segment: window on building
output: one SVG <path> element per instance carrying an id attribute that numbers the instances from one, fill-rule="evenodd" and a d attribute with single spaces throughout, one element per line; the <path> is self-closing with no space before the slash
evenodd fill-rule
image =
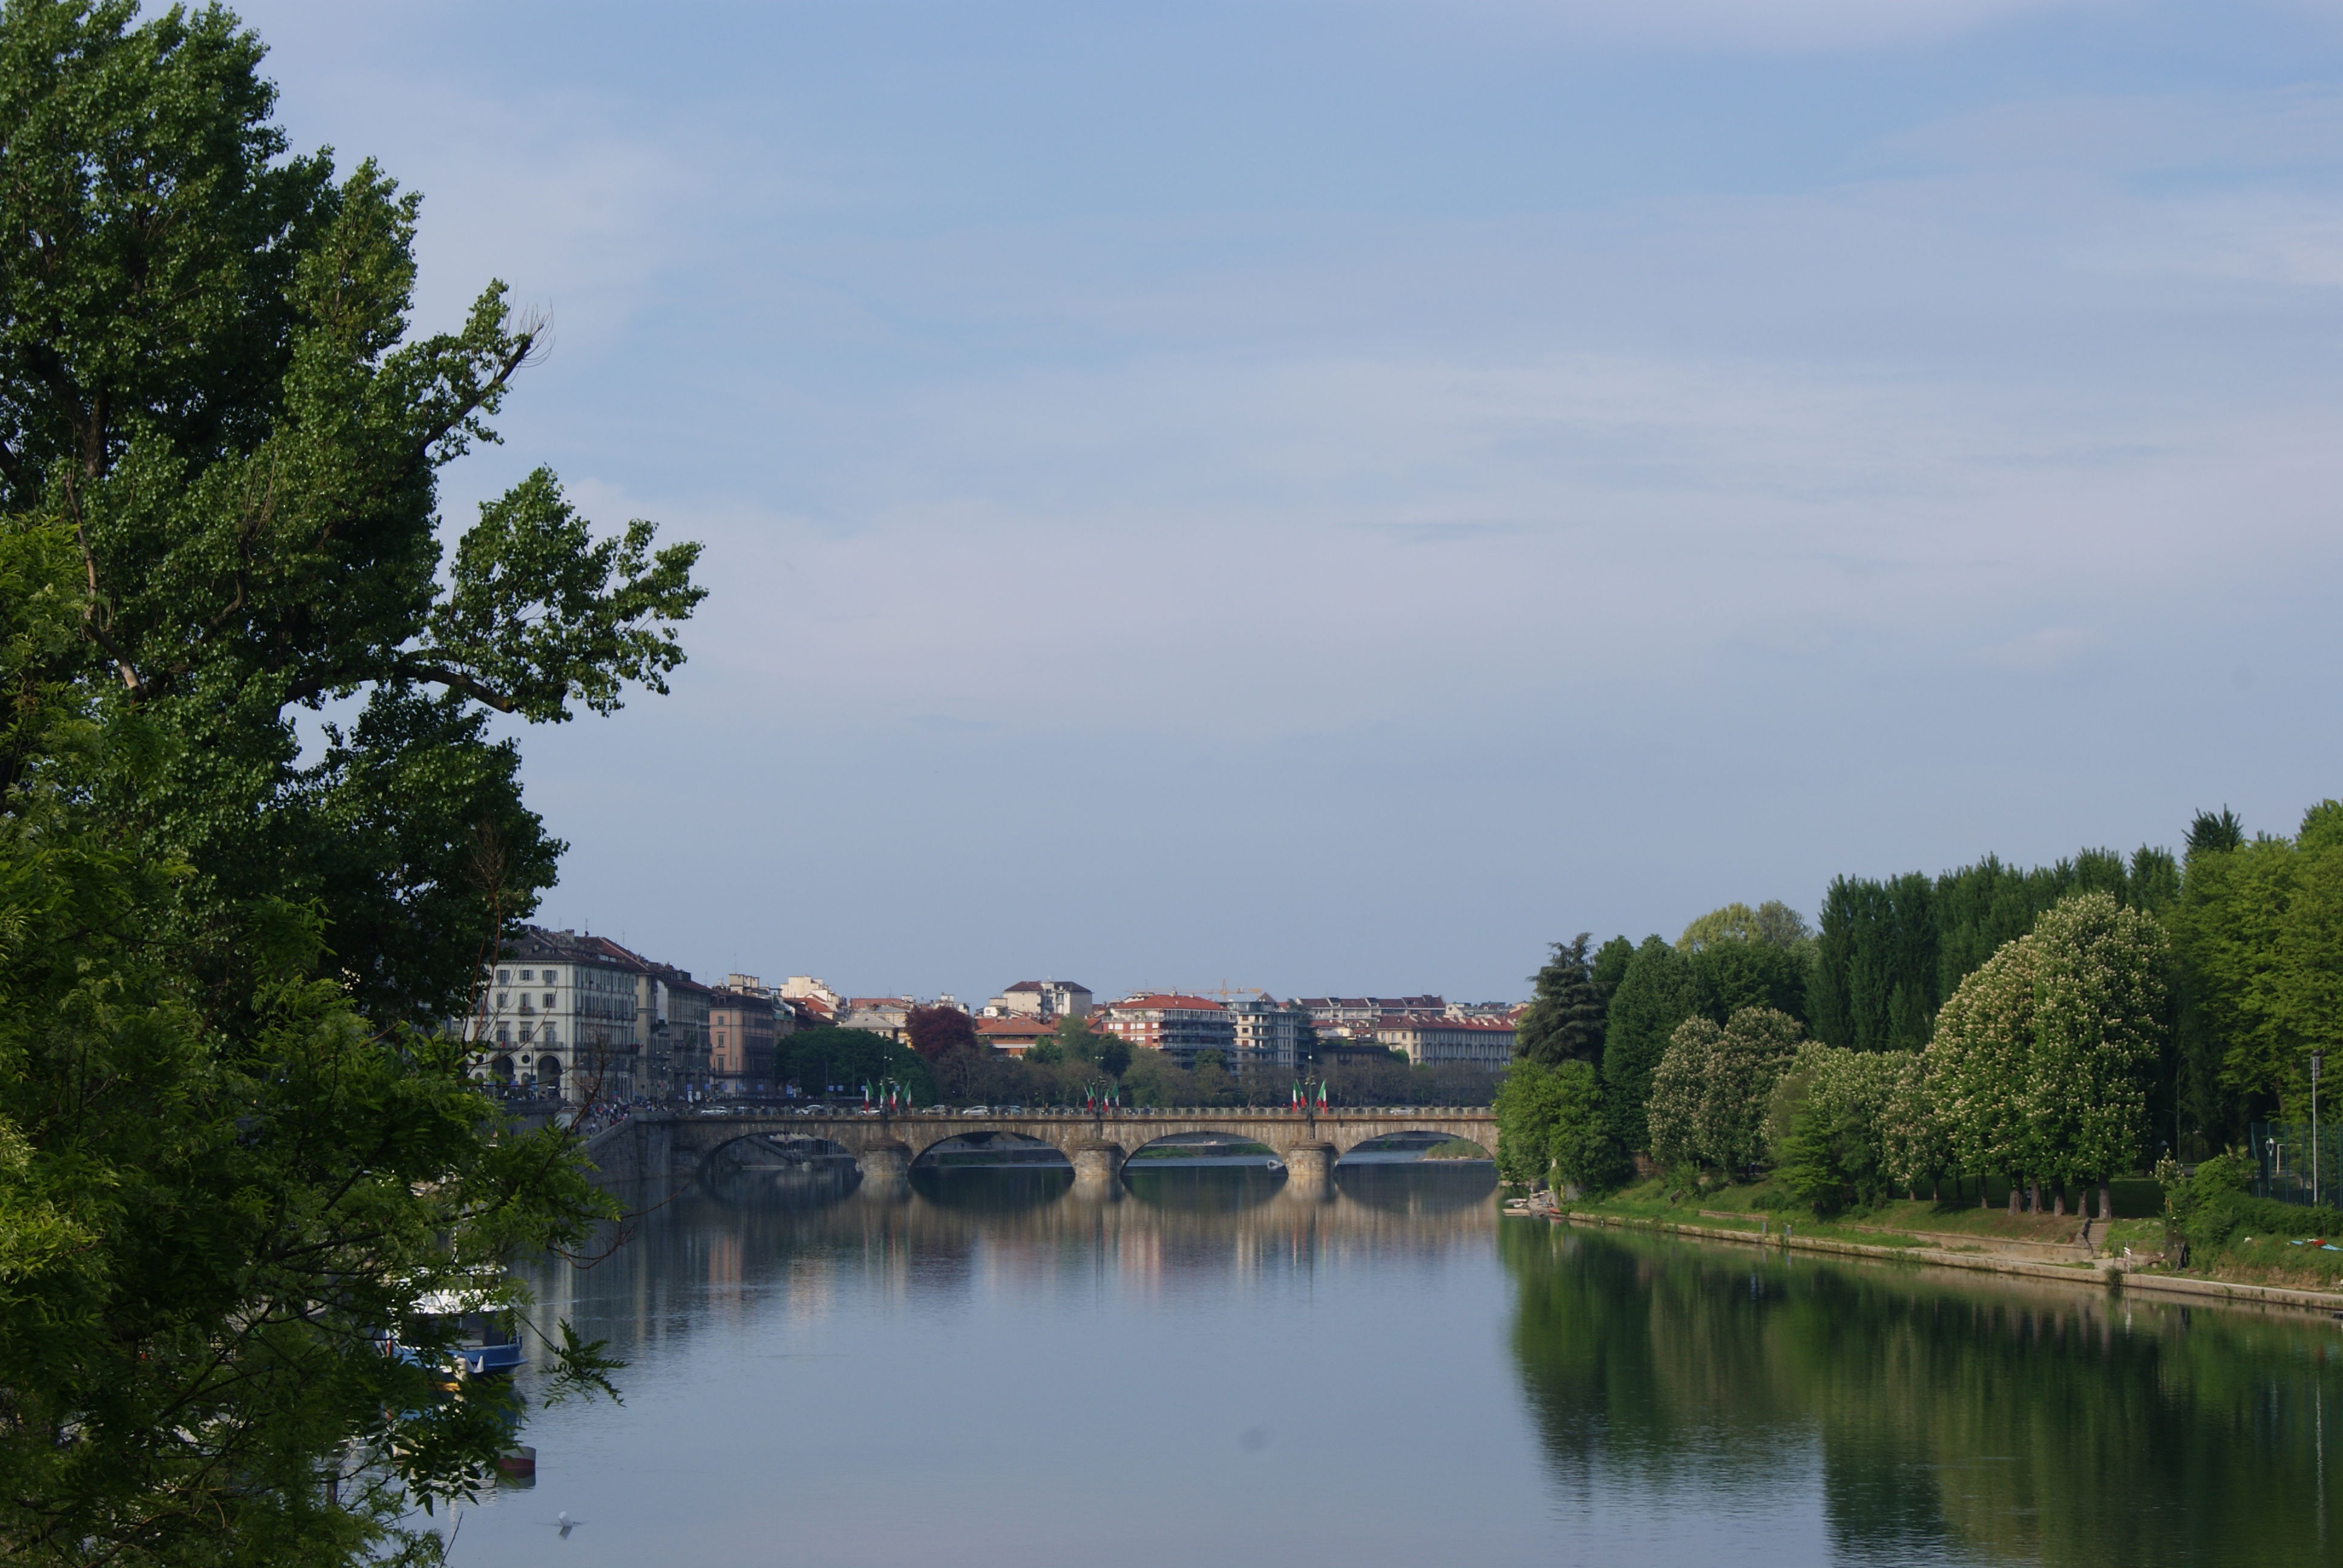
<path id="1" fill-rule="evenodd" d="M 532 1027 L 525 1024 L 520 1027 L 518 1035 L 519 1042 L 523 1044 L 530 1043 L 532 1039 Z"/>
<path id="2" fill-rule="evenodd" d="M 509 981 L 510 971 L 507 970 L 498 970 L 496 977 L 496 983 L 500 986 L 508 985 Z"/>
<path id="3" fill-rule="evenodd" d="M 543 971 L 544 981 L 548 984 L 558 983 L 558 970 L 549 969 Z"/>
<path id="4" fill-rule="evenodd" d="M 555 1025 L 549 1023 L 542 1027 L 539 1039 L 541 1044 L 550 1047 L 558 1043 L 558 1030 Z"/>
<path id="5" fill-rule="evenodd" d="M 524 984 L 532 983 L 534 979 L 534 970 L 525 969 L 520 971 L 519 978 Z"/>
<path id="6" fill-rule="evenodd" d="M 509 1005 L 508 993 L 500 991 L 497 994 L 496 1004 L 497 1008 L 501 1010 Z"/>
<path id="7" fill-rule="evenodd" d="M 555 1007 L 557 1002 L 557 994 L 549 991 L 543 994 L 543 1006 L 549 1010 Z"/>
<path id="8" fill-rule="evenodd" d="M 503 1044 L 509 1043 L 509 1024 L 499 1023 L 497 1027 L 497 1033 L 496 1037 L 498 1043 Z"/>

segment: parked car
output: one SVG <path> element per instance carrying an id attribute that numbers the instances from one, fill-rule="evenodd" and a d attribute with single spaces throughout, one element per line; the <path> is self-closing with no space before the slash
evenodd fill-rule
<path id="1" fill-rule="evenodd" d="M 964 1109 L 960 1114 L 965 1117 L 985 1116 L 992 1113 L 988 1106 L 977 1105 Z"/>

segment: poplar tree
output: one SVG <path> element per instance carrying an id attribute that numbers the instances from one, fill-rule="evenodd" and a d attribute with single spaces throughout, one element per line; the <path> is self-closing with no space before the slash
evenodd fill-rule
<path id="1" fill-rule="evenodd" d="M 1664 1163 L 1669 1162 L 1651 1142 L 1649 1106 L 1656 1071 L 1678 1027 L 1700 1010 L 1699 990 L 1688 960 L 1655 934 L 1636 947 L 1607 1009 L 1602 1065 L 1606 1098 L 1624 1140 L 1631 1149 L 1647 1150 Z"/>

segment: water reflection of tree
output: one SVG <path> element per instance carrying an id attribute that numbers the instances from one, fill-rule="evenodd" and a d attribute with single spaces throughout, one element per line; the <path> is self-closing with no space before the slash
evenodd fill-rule
<path id="1" fill-rule="evenodd" d="M 1576 1482 L 1599 1473 L 1641 1484 L 1762 1484 L 1808 1442 L 1819 1445 L 1826 1514 L 1840 1550 L 1863 1561 L 1905 1554 L 2083 1565 L 2322 1559 L 2328 1538 L 2322 1487 L 2324 1394 L 2343 1392 L 2331 1325 L 2278 1317 L 2187 1310 L 2016 1282 L 1927 1275 L 1508 1223 L 1499 1245 L 1519 1292 L 1513 1342 L 1531 1409 L 1556 1471 Z"/>

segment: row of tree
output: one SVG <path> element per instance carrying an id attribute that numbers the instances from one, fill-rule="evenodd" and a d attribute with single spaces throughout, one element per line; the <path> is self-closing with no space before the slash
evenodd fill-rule
<path id="1" fill-rule="evenodd" d="M 2053 910 L 2092 895 L 2127 913 L 2132 932 L 2154 929 L 2160 943 L 2151 979 L 2159 1007 L 2127 1060 L 2124 1105 L 2144 1151 L 2196 1159 L 2241 1141 L 2254 1121 L 2307 1119 L 2310 1052 L 2343 1041 L 2343 807 L 2328 801 L 2308 812 L 2296 837 L 2248 836 L 2231 812 L 2201 812 L 2189 828 L 2184 856 L 2146 847 L 2128 857 L 2091 849 L 2046 868 L 2013 868 L 1992 857 L 1941 875 L 1834 880 L 1816 932 L 1783 904 L 1729 905 L 1694 920 L 1676 941 L 1578 939 L 1554 947 L 1516 1041 L 1520 1064 L 1552 1074 L 1578 1064 L 1551 1084 L 1516 1068 L 1515 1101 L 1600 1099 L 1610 1134 L 1582 1151 L 1590 1171 L 1641 1155 L 1665 1159 L 1651 1128 L 1661 1062 L 1689 1020 L 1726 1033 L 1745 1008 L 1778 1013 L 1815 1044 L 1867 1055 L 1935 1051 L 1946 1060 L 1974 1025 L 1977 997 L 2024 989 L 2012 976 L 2029 960 L 2011 953 Z M 2007 1130 L 1987 1133 L 1976 1122 L 1960 1167 L 2056 1171 Z"/>
<path id="2" fill-rule="evenodd" d="M 2037 1206 L 2046 1185 L 2062 1211 L 2069 1184 L 2098 1183 L 2105 1214 L 2107 1181 L 2141 1163 L 2147 1128 L 2146 1079 L 2158 1054 L 2167 1008 L 2168 940 L 2157 921 L 2101 892 L 2068 896 L 1965 979 L 1936 1016 L 1934 1036 L 1921 1050 L 1860 1051 L 1809 1039 L 1797 1020 L 1770 1006 L 1738 1007 L 1722 1022 L 1696 1013 L 1676 1025 L 1653 1074 L 1638 1127 L 1624 1120 L 1629 1102 L 1583 1060 L 1518 1063 L 1498 1097 L 1509 1175 L 1534 1178 L 1550 1170 L 1573 1185 L 1594 1188 L 1620 1179 L 1639 1150 L 1665 1168 L 1704 1167 L 1740 1179 L 1771 1167 L 1804 1200 L 1825 1210 L 1899 1190 L 1940 1191 L 1946 1179 L 1998 1177 Z"/>

